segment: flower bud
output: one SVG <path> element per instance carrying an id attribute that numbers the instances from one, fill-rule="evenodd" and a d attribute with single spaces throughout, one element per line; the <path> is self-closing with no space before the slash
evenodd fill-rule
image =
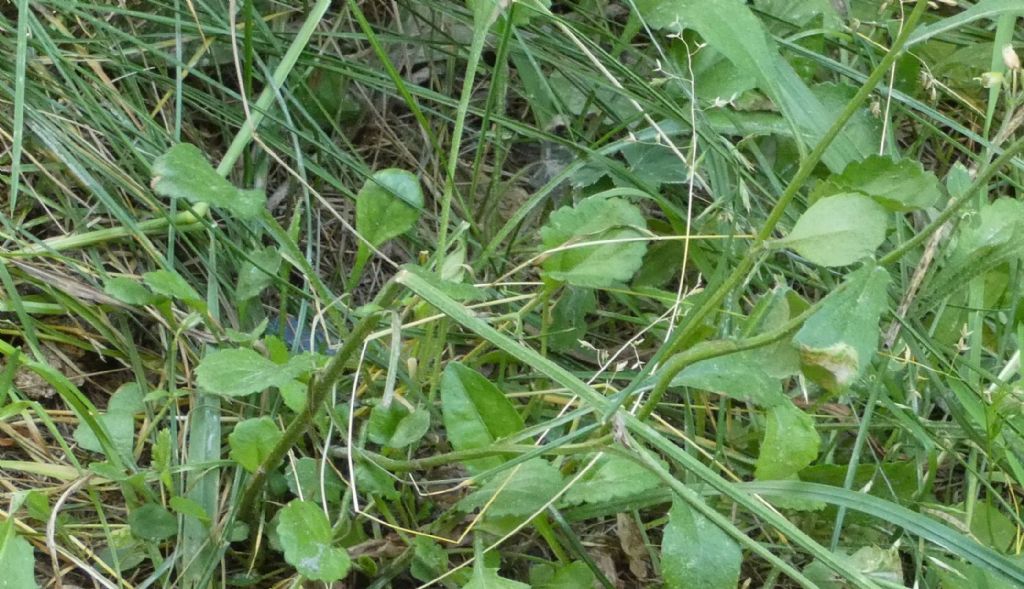
<path id="1" fill-rule="evenodd" d="M 1006 44 L 1002 50 L 1002 56 L 1005 66 L 1012 71 L 1016 71 L 1021 69 L 1021 62 L 1019 57 L 1011 44 Z"/>
<path id="2" fill-rule="evenodd" d="M 998 87 L 1002 84 L 1004 77 L 1002 73 L 998 72 L 984 72 L 980 77 L 975 79 L 979 81 L 983 87 L 989 89 Z"/>

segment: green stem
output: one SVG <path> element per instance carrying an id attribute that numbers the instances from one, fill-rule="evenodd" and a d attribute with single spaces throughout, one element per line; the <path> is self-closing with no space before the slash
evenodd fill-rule
<path id="1" fill-rule="evenodd" d="M 10 176 L 9 209 L 11 216 L 15 216 L 19 186 L 24 133 L 24 116 L 26 77 L 28 27 L 30 19 L 30 8 L 28 0 L 18 0 L 17 5 L 17 20 L 15 62 L 15 88 L 13 106 L 13 127 L 11 153 Z"/>
<path id="2" fill-rule="evenodd" d="M 571 559 L 558 540 L 546 515 L 542 513 L 533 519 L 533 526 L 545 541 L 560 563 L 568 564 Z"/>
<path id="3" fill-rule="evenodd" d="M 651 414 L 660 402 L 675 376 L 694 363 L 732 353 L 758 348 L 778 341 L 792 334 L 820 306 L 816 303 L 780 327 L 756 336 L 739 340 L 716 340 L 702 342 L 683 352 L 677 354 L 668 360 L 660 371 L 658 379 L 648 399 L 637 414 L 637 419 L 644 420 Z M 613 412 L 619 406 L 613 405 Z"/>
<path id="4" fill-rule="evenodd" d="M 521 444 L 504 444 L 427 456 L 422 458 L 405 460 L 393 459 L 365 449 L 357 449 L 358 455 L 392 472 L 405 472 L 426 470 L 453 463 L 494 456 L 505 456 L 530 453 L 538 450 L 537 445 Z M 544 455 L 572 455 L 592 452 L 606 446 L 610 440 L 610 434 L 576 444 L 568 444 L 558 447 L 552 447 L 544 451 Z M 351 450 L 339 447 L 335 454 L 346 456 Z"/>
<path id="5" fill-rule="evenodd" d="M 798 569 L 773 553 L 766 545 L 743 533 L 724 515 L 701 499 L 697 491 L 679 480 L 647 449 L 639 444 L 633 444 L 633 451 L 645 465 L 693 509 L 709 520 L 723 532 L 731 536 L 738 543 L 775 566 L 801 586 L 807 589 L 815 589 L 819 586 L 809 579 Z M 847 578 L 853 586 L 868 589 L 876 589 L 874 584 L 863 575 Z"/>
<path id="6" fill-rule="evenodd" d="M 293 448 L 306 431 L 333 387 L 341 378 L 349 360 L 362 345 L 378 323 L 376 313 L 371 313 L 361 319 L 348 335 L 343 345 L 331 359 L 321 374 L 316 376 L 310 384 L 305 409 L 294 416 L 278 443 L 270 450 L 248 483 L 239 502 L 237 513 L 247 522 L 254 523 L 256 514 L 254 510 L 256 500 L 263 488 L 269 473 L 276 469 L 287 452 Z M 402 289 L 396 281 L 390 281 L 380 290 L 373 304 L 381 308 L 387 308 L 396 300 Z"/>
<path id="7" fill-rule="evenodd" d="M 827 149 L 842 131 L 847 123 L 869 97 L 888 72 L 900 53 L 911 33 L 927 8 L 927 0 L 918 0 L 905 26 L 889 50 L 853 98 L 846 105 L 836 120 L 801 165 L 770 213 L 747 253 L 733 271 L 719 287 L 712 292 L 702 305 L 689 315 L 664 348 L 664 353 L 660 355 L 673 353 L 686 340 L 708 315 L 718 308 L 731 291 L 743 281 L 754 266 L 762 252 L 766 241 L 770 238 L 788 206 L 797 195 L 820 161 Z"/>
<path id="8" fill-rule="evenodd" d="M 345 284 L 345 292 L 352 293 L 359 284 L 361 280 L 366 262 L 370 259 L 370 252 L 365 243 L 360 242 L 358 246 L 357 253 L 351 269 L 350 274 Z"/>
<path id="9" fill-rule="evenodd" d="M 393 63 L 387 50 L 381 44 L 361 9 L 357 0 L 348 0 L 348 5 L 352 15 L 355 19 L 395 87 L 413 114 L 434 150 L 439 153 L 441 149 L 438 140 L 431 127 L 416 98 L 407 87 L 407 83 Z"/>
<path id="10" fill-rule="evenodd" d="M 466 70 L 455 120 L 452 132 L 451 144 L 447 161 L 446 180 L 441 205 L 441 211 L 438 231 L 437 248 L 435 253 L 437 264 L 443 259 L 447 246 L 448 229 L 451 211 L 451 203 L 455 193 L 455 177 L 457 172 L 462 136 L 469 108 L 476 73 L 490 26 L 475 22 L 474 27 L 474 33 L 469 52 Z M 497 3 L 495 7 L 496 12 L 501 10 L 501 4 Z"/>
<path id="11" fill-rule="evenodd" d="M 880 259 L 879 264 L 886 265 L 896 262 L 913 249 L 925 241 L 929 236 L 937 231 L 956 214 L 958 210 L 980 192 L 1003 166 L 1010 162 L 1013 158 L 1024 150 L 1024 138 L 1020 138 L 1005 149 L 1001 155 L 983 169 L 978 175 L 968 190 L 954 200 L 931 222 L 913 237 Z"/>
<path id="12" fill-rule="evenodd" d="M 849 490 L 853 488 L 861 457 L 869 432 L 869 428 L 882 385 L 881 378 L 876 378 L 871 387 L 865 405 L 864 413 L 861 417 L 851 456 L 848 462 L 843 488 Z M 837 551 L 841 538 L 846 512 L 846 506 L 839 506 L 834 524 L 830 547 L 832 551 Z"/>
<path id="13" fill-rule="evenodd" d="M 788 538 L 791 543 L 796 545 L 859 588 L 874 588 L 875 584 L 865 575 L 814 540 L 780 513 L 768 507 L 732 482 L 726 480 L 697 458 L 689 454 L 654 428 L 627 412 L 617 412 L 629 432 L 659 451 L 695 477 L 763 520 Z M 496 329 L 419 276 L 402 270 L 394 278 L 449 317 L 526 365 L 530 366 L 565 388 L 595 410 L 607 414 L 612 402 L 561 366 Z M 686 502 L 706 516 L 712 511 L 689 486 L 676 481 L 668 483 Z M 803 579 L 799 572 L 779 557 L 764 549 L 759 542 L 749 547 L 796 579 Z M 711 520 L 733 536 L 737 531 L 731 521 L 710 515 Z M 654 465 L 644 460 L 661 478 L 674 481 L 670 472 L 654 459 Z M 647 452 L 632 444 L 629 449 L 635 452 Z"/>

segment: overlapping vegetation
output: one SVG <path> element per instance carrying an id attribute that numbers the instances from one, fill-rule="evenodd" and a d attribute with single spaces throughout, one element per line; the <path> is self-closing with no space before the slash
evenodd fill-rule
<path id="1" fill-rule="evenodd" d="M 464 587 L 468 588 L 1015 587 L 1023 585 L 1024 396 L 1021 390 L 1024 124 L 1019 0 L 576 0 L 444 0 L 15 2 L 0 7 L 0 185 L 0 355 L 0 587 Z"/>

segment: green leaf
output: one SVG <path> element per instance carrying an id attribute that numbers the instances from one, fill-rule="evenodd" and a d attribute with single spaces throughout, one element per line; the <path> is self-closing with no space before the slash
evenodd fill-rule
<path id="1" fill-rule="evenodd" d="M 459 502 L 458 507 L 467 512 L 481 508 L 497 494 L 500 493 L 488 509 L 487 514 L 493 517 L 520 516 L 529 516 L 540 509 L 562 489 L 562 476 L 558 469 L 542 458 L 535 458 L 490 477 L 482 487 Z"/>
<path id="2" fill-rule="evenodd" d="M 974 507 L 970 523 L 970 529 L 973 536 L 981 543 L 1004 552 L 1010 548 L 1012 542 L 1016 539 L 1017 527 L 1010 518 L 1005 515 L 996 507 L 986 502 L 977 502 Z"/>
<path id="3" fill-rule="evenodd" d="M 249 419 L 239 422 L 228 437 L 230 452 L 229 457 L 251 473 L 255 472 L 274 446 L 278 443 L 283 436 L 282 432 L 270 417 L 262 416 L 263 417 Z"/>
<path id="4" fill-rule="evenodd" d="M 593 467 L 567 491 L 564 497 L 566 504 L 599 503 L 632 496 L 657 487 L 662 484 L 661 479 L 642 465 L 630 459 L 617 455 L 605 454 L 599 460 L 597 464 Z"/>
<path id="5" fill-rule="evenodd" d="M 402 419 L 408 416 L 410 412 L 402 403 L 394 403 L 386 407 L 382 404 L 375 405 L 371 411 L 367 426 L 367 433 L 369 440 L 377 444 L 384 445 L 389 444 Z"/>
<path id="6" fill-rule="evenodd" d="M 196 501 L 184 496 L 175 496 L 170 499 L 169 504 L 172 510 L 180 514 L 192 517 L 208 525 L 211 520 L 203 507 Z"/>
<path id="7" fill-rule="evenodd" d="M 308 501 L 292 500 L 281 510 L 276 529 L 280 544 L 284 551 L 285 560 L 308 579 L 329 582 L 337 581 L 347 576 L 351 563 L 347 550 L 333 546 L 333 535 L 329 521 L 319 506 Z"/>
<path id="8" fill-rule="evenodd" d="M 552 321 L 548 331 L 548 343 L 552 350 L 559 351 L 576 350 L 579 346 L 579 340 L 583 339 L 587 332 L 586 315 L 596 310 L 597 303 L 594 291 L 588 288 L 574 287 L 568 287 L 552 310 Z"/>
<path id="9" fill-rule="evenodd" d="M 697 362 L 687 367 L 672 380 L 672 386 L 685 386 L 725 395 L 738 400 L 770 407 L 786 401 L 780 380 L 769 375 L 745 353 L 734 353 Z"/>
<path id="10" fill-rule="evenodd" d="M 679 67 L 688 68 L 692 67 L 698 100 L 710 104 L 726 104 L 757 87 L 758 81 L 747 68 L 739 68 L 720 52 L 708 47 L 688 57 L 685 47 L 680 45 L 671 45 L 672 50 L 670 54 Z M 718 110 L 718 114 L 726 114 L 728 119 L 736 116 L 743 120 L 748 113 L 740 113 L 729 110 Z M 776 116 L 781 122 L 781 117 Z"/>
<path id="11" fill-rule="evenodd" d="M 430 428 L 431 419 L 429 410 L 418 408 L 400 420 L 391 438 L 386 446 L 394 448 L 403 448 L 411 445 L 421 440 Z"/>
<path id="12" fill-rule="evenodd" d="M 52 514 L 52 509 L 46 494 L 37 490 L 33 490 L 24 495 L 24 504 L 30 517 L 41 522 L 47 522 Z"/>
<path id="13" fill-rule="evenodd" d="M 265 207 L 266 197 L 262 190 L 246 190 L 238 189 L 218 174 L 205 157 L 200 149 L 193 145 L 182 143 L 175 146 L 153 161 L 151 186 L 157 194 L 173 198 L 183 198 L 193 203 L 204 202 L 224 209 L 240 218 L 249 219 L 259 216 Z"/>
<path id="14" fill-rule="evenodd" d="M 975 262 L 977 257 L 987 255 L 1004 246 L 1011 245 L 1019 249 L 1024 237 L 1024 202 L 1009 198 L 1002 198 L 981 206 L 977 213 L 967 218 L 961 223 L 954 248 L 950 255 L 950 265 L 970 260 Z"/>
<path id="15" fill-rule="evenodd" d="M 467 584 L 463 585 L 462 589 L 531 589 L 529 585 L 500 577 L 497 568 L 489 568 L 479 557 L 474 563 L 473 573 L 471 579 Z"/>
<path id="16" fill-rule="evenodd" d="M 39 587 L 34 575 L 34 560 L 33 547 L 29 542 L 13 531 L 13 520 L 8 520 L 0 528 L 0 569 L 4 573 L 0 575 L 0 589 L 34 589 Z"/>
<path id="17" fill-rule="evenodd" d="M 937 567 L 942 589 L 1020 589 L 1021 585 L 1013 582 L 997 574 L 984 569 L 980 567 L 959 561 L 950 561 L 946 559 L 941 559 L 948 569 Z M 1024 557 L 1015 557 L 1020 567 L 1024 570 Z"/>
<path id="18" fill-rule="evenodd" d="M 340 501 L 344 487 L 342 481 L 329 465 L 323 470 L 323 484 L 321 484 L 321 463 L 316 459 L 309 457 L 304 457 L 294 462 L 294 468 L 290 465 L 286 472 L 287 485 L 292 494 L 305 500 L 320 503 L 322 495 L 321 490 L 326 494 L 326 498 L 329 503 L 335 504 Z"/>
<path id="19" fill-rule="evenodd" d="M 1024 257 L 1024 203 L 1013 198 L 1001 198 L 989 203 L 982 204 L 975 214 L 967 216 L 960 222 L 952 250 L 934 279 L 928 282 L 921 296 L 921 308 L 930 308 L 940 299 L 965 287 L 971 280 L 1013 260 Z"/>
<path id="20" fill-rule="evenodd" d="M 859 108 L 851 117 L 842 130 L 844 138 L 849 144 L 851 151 L 858 154 L 856 158 L 845 164 L 843 168 L 876 152 L 881 141 L 882 135 L 882 124 L 880 118 L 873 115 L 865 108 Z M 845 83 L 826 82 L 812 85 L 810 89 L 813 94 L 821 103 L 826 112 L 831 113 L 829 117 L 830 121 L 841 112 L 855 96 L 860 87 Z"/>
<path id="21" fill-rule="evenodd" d="M 428 431 L 430 423 L 430 412 L 424 409 L 417 409 L 411 412 L 403 404 L 395 402 L 388 407 L 380 405 L 375 406 L 371 412 L 368 424 L 368 436 L 372 442 L 388 447 L 402 448 L 410 445 L 420 440 Z"/>
<path id="22" fill-rule="evenodd" d="M 812 463 L 817 457 L 820 444 L 820 437 L 815 428 L 813 418 L 791 402 L 787 401 L 766 410 L 766 428 L 757 461 L 755 475 L 759 479 L 787 479 Z"/>
<path id="23" fill-rule="evenodd" d="M 360 461 L 355 467 L 357 484 L 361 494 L 367 494 L 374 497 L 380 497 L 389 501 L 399 499 L 400 493 L 395 487 L 395 479 L 375 464 Z"/>
<path id="24" fill-rule="evenodd" d="M 391 168 L 375 172 L 365 183 L 356 196 L 356 230 L 375 247 L 410 230 L 419 219 L 424 202 L 419 180 L 414 174 L 400 169 Z"/>
<path id="25" fill-rule="evenodd" d="M 968 536 L 940 523 L 925 515 L 863 492 L 833 486 L 793 481 L 767 481 L 740 484 L 740 486 L 750 492 L 772 499 L 778 496 L 794 499 L 823 502 L 870 515 L 889 525 L 894 525 L 972 563 L 1014 581 L 1019 585 L 1024 584 L 1024 570 L 1018 561 L 1006 557 L 991 549 L 980 544 Z M 846 559 L 840 559 L 839 564 L 846 566 Z"/>
<path id="26" fill-rule="evenodd" d="M 133 449 L 134 433 L 134 416 L 130 414 L 107 413 L 96 417 L 98 423 L 102 425 L 110 436 L 112 442 L 120 457 L 126 457 L 131 455 Z M 73 438 L 80 447 L 91 452 L 106 454 L 95 433 L 86 423 L 80 423 L 74 431 Z"/>
<path id="27" fill-rule="evenodd" d="M 486 340 L 502 351 L 576 395 L 596 409 L 610 414 L 614 411 L 608 398 L 586 384 L 574 374 L 532 348 L 497 329 L 487 321 L 460 304 L 454 301 L 422 279 L 410 273 L 400 271 L 394 278 L 397 283 L 407 287 L 436 308 L 471 332 Z M 755 515 L 788 536 L 791 542 L 813 556 L 822 558 L 861 584 L 866 585 L 860 574 L 846 569 L 842 564 L 834 560 L 831 554 L 797 527 L 791 521 L 738 488 L 736 483 L 728 481 L 652 427 L 623 410 L 619 414 L 629 431 L 667 455 L 682 468 L 692 473 L 695 479 L 713 488 L 742 508 Z M 656 464 L 644 450 L 644 461 L 656 470 L 661 485 L 671 474 L 665 466 Z"/>
<path id="28" fill-rule="evenodd" d="M 547 251 L 563 246 L 569 247 L 586 242 L 642 238 L 647 236 L 645 218 L 638 207 L 621 198 L 589 197 L 573 207 L 564 207 L 552 213 L 540 232 L 543 248 Z M 551 279 L 579 286 L 604 288 L 628 281 L 641 266 L 647 246 L 646 241 L 629 241 L 577 247 L 551 254 L 543 261 L 542 266 L 546 276 Z"/>
<path id="29" fill-rule="evenodd" d="M 257 297 L 268 286 L 273 282 L 282 261 L 281 254 L 277 249 L 269 246 L 250 253 L 248 259 L 244 261 L 239 273 L 235 296 L 237 301 L 244 301 Z"/>
<path id="30" fill-rule="evenodd" d="M 622 148 L 621 153 L 625 158 L 632 173 L 637 179 L 654 187 L 658 187 L 664 184 L 681 184 L 686 183 L 690 175 L 686 165 L 669 146 L 659 142 L 635 142 Z"/>
<path id="31" fill-rule="evenodd" d="M 661 567 L 666 589 L 735 589 L 739 581 L 740 567 L 742 563 L 742 551 L 735 541 L 703 516 L 681 502 L 677 502 L 671 510 L 669 523 L 665 526 L 662 541 Z"/>
<path id="32" fill-rule="evenodd" d="M 134 450 L 135 434 L 135 414 L 144 410 L 143 393 L 139 385 L 133 381 L 120 386 L 111 397 L 108 403 L 107 411 L 97 417 L 97 421 L 102 424 L 109 434 L 114 447 L 118 452 L 120 456 L 126 458 L 131 456 Z M 79 423 L 73 433 L 73 438 L 79 446 L 86 450 L 99 453 L 106 454 L 95 433 L 86 423 Z"/>
<path id="33" fill-rule="evenodd" d="M 196 370 L 196 382 L 203 389 L 214 394 L 231 397 L 242 396 L 262 391 L 270 387 L 282 387 L 290 384 L 295 377 L 310 369 L 310 364 L 299 355 L 284 365 L 277 364 L 248 348 L 231 348 L 211 352 L 203 358 Z"/>
<path id="34" fill-rule="evenodd" d="M 299 413 L 305 409 L 308 392 L 308 385 L 298 380 L 293 379 L 277 387 L 280 392 L 284 403 L 292 412 Z"/>
<path id="35" fill-rule="evenodd" d="M 743 331 L 744 336 L 762 334 L 781 327 L 805 309 L 807 305 L 795 292 L 786 287 L 778 287 L 768 294 L 760 298 L 749 316 Z M 800 361 L 798 351 L 787 341 L 781 340 L 776 343 L 737 353 L 738 362 L 757 367 L 766 374 L 777 379 L 787 378 L 800 372 Z"/>
<path id="36" fill-rule="evenodd" d="M 846 280 L 844 289 L 827 297 L 822 303 L 821 308 L 809 318 L 794 337 L 793 341 L 799 348 L 805 373 L 811 378 L 829 390 L 838 390 L 847 387 L 861 375 L 877 349 L 879 333 L 879 320 L 888 303 L 887 290 L 889 275 L 883 268 L 870 265 L 851 273 Z"/>
<path id="37" fill-rule="evenodd" d="M 204 302 L 202 296 L 182 277 L 176 272 L 169 270 L 159 270 L 143 274 L 143 280 L 153 291 L 164 296 L 177 299 L 192 305 L 200 305 Z"/>
<path id="38" fill-rule="evenodd" d="M 177 534 L 178 528 L 177 518 L 163 507 L 153 503 L 148 503 L 130 512 L 128 522 L 133 535 L 142 539 L 156 541 L 167 539 Z"/>
<path id="39" fill-rule="evenodd" d="M 448 554 L 440 544 L 424 536 L 416 536 L 413 542 L 413 558 L 409 568 L 410 574 L 416 579 L 422 582 L 428 582 L 442 574 L 448 569 Z"/>
<path id="40" fill-rule="evenodd" d="M 890 157 L 874 155 L 862 161 L 849 164 L 841 174 L 832 177 L 828 180 L 842 192 L 859 192 L 872 197 L 889 210 L 903 212 L 923 209 L 935 204 L 942 195 L 940 182 L 934 174 L 924 169 L 921 163 L 907 159 L 893 161 Z"/>
<path id="41" fill-rule="evenodd" d="M 575 561 L 562 566 L 558 566 L 554 564 L 544 564 L 532 567 L 529 572 L 530 584 L 533 589 L 570 589 L 589 588 L 594 586 L 595 576 L 589 567 L 583 561 Z"/>
<path id="42" fill-rule="evenodd" d="M 354 123 L 364 110 L 361 102 L 349 93 L 349 77 L 335 70 L 324 67 L 316 67 L 307 78 L 304 84 L 300 84 L 294 91 L 295 98 L 317 123 L 326 129 L 330 129 L 335 124 Z"/>
<path id="43" fill-rule="evenodd" d="M 981 19 L 993 19 L 1003 14 L 1024 14 L 1021 4 L 1018 0 L 983 0 L 949 17 L 916 29 L 907 40 L 906 47 L 909 48 L 913 45 L 925 41 L 945 32 L 953 30 L 971 22 Z"/>
<path id="44" fill-rule="evenodd" d="M 457 362 L 449 362 L 441 378 L 441 398 L 443 419 L 448 438 L 455 450 L 460 451 L 488 447 L 496 440 L 506 437 L 521 430 L 523 426 L 522 418 L 500 389 L 479 373 Z M 500 456 L 465 461 L 466 468 L 474 474 L 496 467 L 504 461 Z"/>
<path id="45" fill-rule="evenodd" d="M 118 300 L 127 304 L 139 306 L 153 304 L 161 299 L 137 281 L 126 277 L 115 277 L 108 280 L 104 283 L 104 292 Z"/>
<path id="46" fill-rule="evenodd" d="M 851 193 L 844 193 L 819 200 L 800 216 L 790 234 L 774 243 L 792 249 L 811 262 L 826 267 L 847 266 L 872 255 L 885 239 L 887 216 L 885 209 L 867 196 Z"/>
<path id="47" fill-rule="evenodd" d="M 826 24 L 830 23 L 839 19 L 835 4 L 827 0 L 755 0 L 754 4 L 759 11 L 772 15 L 799 26 L 807 26 L 816 16 L 824 16 Z"/>
<path id="48" fill-rule="evenodd" d="M 827 108 L 808 87 L 789 63 L 784 60 L 762 26 L 761 22 L 743 0 L 636 0 L 636 8 L 650 27 L 677 33 L 689 28 L 700 34 L 710 47 L 725 55 L 742 73 L 757 79 L 759 85 L 800 132 L 803 143 L 814 145 L 830 127 L 839 112 Z M 825 153 L 823 160 L 832 171 L 842 170 L 848 163 L 869 155 L 844 130 Z"/>
<path id="49" fill-rule="evenodd" d="M 109 535 L 111 542 L 97 551 L 97 556 L 110 567 L 120 572 L 126 572 L 136 567 L 147 559 L 147 551 L 152 550 L 148 542 L 138 539 L 132 535 L 131 530 L 124 528 L 111 530 Z"/>
<path id="50" fill-rule="evenodd" d="M 950 197 L 957 198 L 965 195 L 970 188 L 973 182 L 969 171 L 964 164 L 956 161 L 947 173 L 945 180 L 946 187 Z"/>
<path id="51" fill-rule="evenodd" d="M 873 580 L 885 583 L 889 586 L 904 586 L 901 558 L 898 550 L 894 548 L 887 550 L 874 546 L 863 546 L 851 556 L 839 551 L 838 556 L 847 562 L 850 567 L 863 573 Z M 849 586 L 845 579 L 838 577 L 834 571 L 819 560 L 815 560 L 804 569 L 804 573 L 822 589 L 844 589 Z"/>

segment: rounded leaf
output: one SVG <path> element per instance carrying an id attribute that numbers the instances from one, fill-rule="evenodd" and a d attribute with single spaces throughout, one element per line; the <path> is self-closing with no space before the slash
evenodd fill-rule
<path id="1" fill-rule="evenodd" d="M 285 365 L 278 364 L 248 348 L 231 348 L 211 352 L 203 358 L 196 370 L 197 384 L 207 392 L 230 397 L 242 396 L 262 391 L 270 387 L 280 387 L 289 385 L 296 376 L 309 370 L 310 366 L 299 357 L 294 358 Z"/>
<path id="2" fill-rule="evenodd" d="M 819 200 L 799 218 L 789 235 L 778 241 L 779 245 L 792 249 L 812 263 L 828 267 L 836 267 L 850 265 L 874 254 L 885 238 L 887 215 L 885 209 L 869 197 L 860 194 L 844 193 Z"/>
<path id="3" fill-rule="evenodd" d="M 837 176 L 831 177 L 830 182 L 844 191 L 856 191 L 872 197 L 888 209 L 902 212 L 923 209 L 933 205 L 942 195 L 939 179 L 932 173 L 925 170 L 920 162 L 906 159 L 894 161 L 889 157 L 874 155 L 861 161 L 851 163 Z"/>
<path id="4" fill-rule="evenodd" d="M 281 510 L 276 528 L 280 544 L 284 552 L 285 560 L 295 568 L 299 573 L 312 580 L 332 582 L 342 579 L 348 574 L 351 562 L 346 550 L 333 546 L 333 536 L 330 524 L 320 507 L 307 501 L 293 500 Z"/>
<path id="5" fill-rule="evenodd" d="M 677 503 L 670 512 L 670 521 L 665 527 L 662 542 L 662 573 L 667 589 L 733 589 L 738 586 L 743 554 L 737 543 L 712 522 L 686 505 Z"/>
<path id="6" fill-rule="evenodd" d="M 230 449 L 229 457 L 238 463 L 248 472 L 255 473 L 272 448 L 276 445 L 283 435 L 281 431 L 270 417 L 264 416 L 257 418 L 245 420 L 237 424 L 228 438 Z"/>
<path id="7" fill-rule="evenodd" d="M 441 388 L 442 414 L 449 441 L 457 451 L 487 447 L 497 440 L 523 429 L 523 421 L 513 405 L 499 388 L 478 372 L 457 362 L 450 362 L 442 375 Z M 465 461 L 466 468 L 474 474 L 500 465 L 504 460 L 498 456 Z"/>
<path id="8" fill-rule="evenodd" d="M 817 457 L 820 444 L 820 437 L 815 428 L 813 418 L 790 402 L 790 400 L 767 409 L 766 416 L 767 426 L 757 461 L 755 475 L 759 479 L 787 479 L 812 463 Z"/>
<path id="9" fill-rule="evenodd" d="M 547 223 L 540 231 L 544 251 L 559 250 L 549 254 L 542 264 L 546 276 L 557 281 L 597 288 L 606 288 L 629 280 L 641 267 L 648 243 L 636 239 L 646 237 L 646 220 L 638 207 L 621 198 L 592 197 L 582 201 L 574 207 L 564 207 L 552 213 Z M 600 242 L 591 245 L 586 242 Z"/>
<path id="10" fill-rule="evenodd" d="M 191 202 L 204 202 L 222 208 L 240 218 L 250 219 L 258 216 L 265 208 L 266 196 L 262 190 L 246 190 L 235 187 L 216 171 L 199 148 L 192 144 L 182 143 L 174 146 L 153 161 L 151 186 L 157 194 L 173 198 L 183 198 Z"/>
<path id="11" fill-rule="evenodd" d="M 366 182 L 356 196 L 356 230 L 375 247 L 410 230 L 418 221 L 424 202 L 422 190 L 417 176 L 407 171 L 395 168 L 389 168 L 374 173 Z"/>
<path id="12" fill-rule="evenodd" d="M 481 508 L 497 494 L 497 499 L 490 505 L 487 514 L 495 517 L 512 516 L 527 516 L 537 511 L 562 490 L 562 476 L 559 470 L 545 459 L 535 458 L 490 477 L 484 486 L 459 502 L 459 508 L 465 511 Z"/>
<path id="13" fill-rule="evenodd" d="M 158 541 L 174 536 L 177 532 L 177 518 L 170 512 L 159 505 L 150 503 L 137 508 L 129 514 L 128 521 L 133 535 L 141 539 Z"/>

